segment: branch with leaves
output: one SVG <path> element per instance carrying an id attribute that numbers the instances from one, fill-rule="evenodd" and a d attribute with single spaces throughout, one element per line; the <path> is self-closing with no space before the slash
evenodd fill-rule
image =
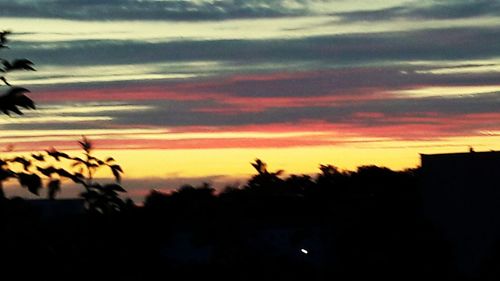
<path id="1" fill-rule="evenodd" d="M 4 85 L 9 87 L 5 93 L 0 96 L 0 111 L 9 116 L 11 112 L 22 116 L 23 112 L 18 108 L 31 109 L 36 109 L 34 102 L 24 94 L 30 92 L 28 89 L 21 87 L 15 87 L 8 81 L 6 76 L 9 72 L 21 70 L 34 71 L 33 62 L 27 59 L 15 59 L 11 61 L 1 58 L 0 59 L 0 81 L 2 81 Z M 0 49 L 9 47 L 7 45 L 8 41 L 8 36 L 12 33 L 9 31 L 2 31 L 0 34 Z"/>
<path id="2" fill-rule="evenodd" d="M 22 187 L 27 188 L 28 191 L 36 195 L 40 195 L 40 190 L 43 186 L 43 179 L 47 180 L 48 199 L 55 199 L 57 194 L 61 189 L 61 179 L 68 179 L 75 183 L 84 187 L 84 191 L 80 194 L 86 201 L 88 210 L 100 213 L 107 213 L 119 211 L 124 204 L 118 193 L 127 192 L 121 185 L 121 175 L 123 171 L 121 167 L 112 157 L 102 160 L 92 155 L 93 145 L 85 136 L 79 142 L 80 146 L 83 150 L 83 157 L 73 156 L 52 148 L 41 153 L 32 154 L 28 157 L 23 157 L 19 156 L 11 159 L 0 159 L 0 187 L 3 182 L 11 178 L 17 179 Z M 94 177 L 97 171 L 103 168 L 108 168 L 114 177 L 114 183 L 102 184 L 96 181 Z M 22 167 L 21 171 L 16 171 L 15 167 Z M 3 193 L 0 188 L 0 193 Z"/>
<path id="3" fill-rule="evenodd" d="M 76 157 L 70 158 L 73 162 L 72 167 L 79 171 L 69 175 L 74 178 L 77 178 L 77 182 L 85 187 L 85 191 L 80 195 L 85 198 L 88 204 L 90 209 L 103 213 L 117 211 L 119 211 L 123 205 L 123 201 L 119 198 L 118 193 L 127 191 L 121 186 L 121 175 L 123 172 L 122 167 L 118 165 L 112 157 L 108 157 L 106 160 L 102 160 L 95 157 L 92 154 L 93 144 L 84 136 L 79 143 L 84 152 L 84 157 L 82 158 Z M 102 185 L 94 180 L 94 176 L 97 171 L 104 167 L 109 168 L 115 178 L 115 182 L 113 183 Z"/>
<path id="4" fill-rule="evenodd" d="M 271 191 L 269 187 L 281 186 L 283 180 L 279 177 L 285 172 L 282 170 L 278 170 L 274 172 L 270 172 L 267 168 L 267 164 L 260 159 L 256 159 L 255 162 L 251 163 L 251 164 L 257 172 L 257 174 L 253 176 L 248 182 L 247 187 L 254 190 L 259 190 L 265 192 Z"/>

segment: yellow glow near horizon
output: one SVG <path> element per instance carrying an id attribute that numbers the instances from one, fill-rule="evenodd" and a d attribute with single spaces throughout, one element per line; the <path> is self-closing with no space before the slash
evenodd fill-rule
<path id="1" fill-rule="evenodd" d="M 375 149 L 374 150 L 360 151 L 355 149 L 330 146 L 324 147 L 310 147 L 251 149 L 223 149 L 171 150 L 119 150 L 111 151 L 115 159 L 121 163 L 126 173 L 126 177 L 134 178 L 149 177 L 197 177 L 217 175 L 246 176 L 254 172 L 250 164 L 254 159 L 258 158 L 268 163 L 269 170 L 275 170 L 282 169 L 289 173 L 299 174 L 304 173 L 316 173 L 320 164 L 332 164 L 347 169 L 353 169 L 360 165 L 371 164 L 403 168 L 407 166 L 415 166 L 416 157 L 409 158 L 411 154 L 406 148 L 399 151 L 406 155 L 401 158 L 401 154 L 381 153 Z"/>
<path id="2" fill-rule="evenodd" d="M 317 173 L 320 164 L 331 164 L 343 169 L 353 170 L 362 165 L 373 165 L 384 166 L 397 170 L 417 167 L 420 162 L 419 153 L 429 154 L 438 153 L 467 152 L 470 144 L 478 151 L 500 150 L 500 136 L 490 136 L 464 137 L 449 138 L 438 141 L 391 141 L 371 146 L 367 144 L 355 146 L 347 145 L 259 149 L 255 148 L 237 149 L 190 149 L 168 150 L 112 150 L 104 152 L 97 151 L 97 154 L 103 157 L 111 155 L 123 166 L 126 178 L 173 177 L 196 177 L 217 175 L 232 176 L 246 176 L 255 172 L 249 163 L 258 158 L 268 163 L 269 170 L 283 169 L 290 174 L 312 174 Z"/>
<path id="3" fill-rule="evenodd" d="M 483 136 L 469 137 L 455 137 L 432 141 L 412 141 L 384 140 L 375 144 L 365 143 L 328 146 L 295 147 L 285 148 L 244 148 L 210 149 L 139 149 L 95 150 L 95 156 L 105 159 L 111 155 L 124 169 L 124 179 L 167 178 L 187 178 L 217 176 L 236 178 L 245 178 L 255 173 L 250 163 L 259 158 L 266 162 L 270 171 L 282 169 L 288 174 L 318 174 L 320 164 L 331 164 L 345 170 L 354 170 L 361 165 L 372 165 L 383 166 L 396 170 L 400 170 L 417 167 L 420 163 L 420 154 L 467 152 L 470 145 L 477 151 L 500 150 L 500 134 L 483 134 Z M 30 154 L 29 152 L 21 153 L 2 153 L 2 158 Z M 103 177 L 112 177 L 108 170 L 104 169 L 96 176 Z M 64 151 L 72 155 L 81 156 L 81 151 Z"/>

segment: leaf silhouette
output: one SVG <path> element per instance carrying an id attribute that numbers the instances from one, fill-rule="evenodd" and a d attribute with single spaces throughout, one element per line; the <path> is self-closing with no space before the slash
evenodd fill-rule
<path id="1" fill-rule="evenodd" d="M 5 180 L 14 176 L 14 172 L 8 169 L 0 169 L 0 182 Z"/>
<path id="2" fill-rule="evenodd" d="M 18 157 L 20 156 L 16 157 L 15 158 L 10 160 L 12 162 L 16 162 L 22 164 L 25 171 L 26 169 L 26 172 L 31 165 L 31 161 L 28 160 L 23 157 Z"/>
<path id="3" fill-rule="evenodd" d="M 102 190 L 102 185 L 98 183 L 94 183 L 89 186 L 89 187 L 94 189 L 101 190 Z"/>
<path id="4" fill-rule="evenodd" d="M 48 189 L 48 196 L 50 200 L 55 199 L 57 193 L 60 192 L 61 188 L 61 181 L 56 179 L 49 182 L 47 187 Z"/>
<path id="5" fill-rule="evenodd" d="M 4 76 L 0 76 L 0 80 L 4 82 L 5 85 L 10 86 L 11 86 L 11 85 Z"/>
<path id="6" fill-rule="evenodd" d="M 79 173 L 75 173 L 71 178 L 71 179 L 74 183 L 83 184 L 86 182 L 84 181 L 85 177 L 84 178 L 83 174 Z"/>
<path id="7" fill-rule="evenodd" d="M 47 152 L 49 156 L 53 157 L 55 160 L 60 161 L 60 158 L 72 159 L 68 154 L 64 153 L 58 151 L 53 148 L 52 149 L 45 151 Z"/>
<path id="8" fill-rule="evenodd" d="M 281 169 L 277 171 L 272 173 L 274 175 L 279 176 L 283 174 L 284 172 L 284 170 L 281 170 Z"/>
<path id="9" fill-rule="evenodd" d="M 45 160 L 45 156 L 42 154 L 31 154 L 31 155 L 35 160 L 39 161 L 43 161 Z"/>
<path id="10" fill-rule="evenodd" d="M 61 168 L 56 170 L 57 174 L 62 177 L 70 178 L 74 177 L 72 176 L 74 175 L 64 169 Z"/>
<path id="11" fill-rule="evenodd" d="M 332 165 L 327 165 L 321 164 L 319 168 L 323 176 L 333 175 L 336 174 L 340 173 L 337 167 L 336 167 Z"/>
<path id="12" fill-rule="evenodd" d="M 109 190 L 119 192 L 126 192 L 126 191 L 121 185 L 117 184 L 107 184 L 102 187 L 105 190 Z"/>
<path id="13" fill-rule="evenodd" d="M 14 59 L 11 64 L 9 61 L 3 60 L 2 59 L 2 63 L 4 66 L 4 71 L 6 72 L 16 70 L 26 70 L 35 71 L 35 69 L 33 67 L 33 62 L 27 59 Z"/>
<path id="14" fill-rule="evenodd" d="M 266 174 L 267 172 L 267 164 L 260 160 L 261 159 L 257 159 L 256 158 L 255 163 L 251 163 L 251 164 L 256 170 L 259 174 Z"/>
<path id="15" fill-rule="evenodd" d="M 116 165 L 111 165 L 109 166 L 117 182 L 120 182 L 121 180 L 121 173 L 123 173 L 123 172 L 122 168 L 118 165 L 114 164 Z"/>
<path id="16" fill-rule="evenodd" d="M 37 170 L 41 172 L 44 175 L 48 177 L 51 177 L 52 174 L 57 173 L 58 170 L 55 167 L 51 166 L 46 168 L 38 167 L 37 166 Z"/>
<path id="17" fill-rule="evenodd" d="M 9 31 L 4 31 L 0 32 L 0 49 L 1 47 L 5 48 L 8 46 L 4 46 L 8 43 L 7 35 L 11 34 L 13 32 Z"/>
<path id="18" fill-rule="evenodd" d="M 89 153 L 90 151 L 93 147 L 92 143 L 84 136 L 82 136 L 82 140 L 80 141 L 79 142 L 80 145 L 85 152 Z"/>
<path id="19" fill-rule="evenodd" d="M 30 192 L 36 195 L 39 195 L 39 190 L 42 186 L 42 182 L 40 177 L 35 174 L 19 173 L 17 174 L 19 181 L 19 182 L 23 187 L 27 187 Z"/>
<path id="20" fill-rule="evenodd" d="M 71 167 L 76 167 L 80 165 L 82 165 L 86 163 L 86 161 L 78 157 L 72 157 L 74 158 L 70 158 L 76 162 L 73 162 L 71 165 Z"/>
<path id="21" fill-rule="evenodd" d="M 90 191 L 87 191 L 80 193 L 80 196 L 89 201 L 94 200 L 99 197 L 99 193 L 93 190 L 88 190 Z"/>
<path id="22" fill-rule="evenodd" d="M 23 115 L 23 114 L 18 107 L 22 107 L 28 109 L 36 109 L 34 102 L 23 93 L 31 92 L 25 88 L 19 87 L 11 87 L 4 95 L 0 96 L 0 110 L 5 114 L 10 116 L 10 112 L 13 112 L 19 115 Z"/>

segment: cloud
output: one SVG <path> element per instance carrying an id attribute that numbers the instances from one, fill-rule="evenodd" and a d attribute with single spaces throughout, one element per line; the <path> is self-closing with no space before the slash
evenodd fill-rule
<path id="1" fill-rule="evenodd" d="M 255 18 L 292 16 L 301 15 L 309 13 L 307 6 L 308 1 L 296 0 L 226 0 L 210 1 L 206 0 L 192 1 L 175 0 L 171 1 L 107 0 L 79 1 L 62 0 L 50 1 L 45 0 L 33 1 L 21 1 L 11 1 L 7 4 L 2 4 L 1 15 L 7 16 L 76 19 L 83 20 L 187 20 L 191 21 L 208 20 L 220 20 L 238 18 Z"/>
<path id="2" fill-rule="evenodd" d="M 496 1 L 482 0 L 477 1 L 471 0 L 447 1 L 437 0 L 410 5 L 401 5 L 373 10 L 362 10 L 337 13 L 333 15 L 338 16 L 345 22 L 360 21 L 388 21 L 398 19 L 436 19 L 440 20 L 453 19 L 461 19 L 494 16 L 500 16 L 500 3 Z"/>
<path id="3" fill-rule="evenodd" d="M 52 106 L 54 110 L 48 113 L 30 112 L 20 121 L 9 119 L 0 124 L 4 130 L 116 130 L 122 128 L 140 128 L 188 131 L 198 128 L 217 131 L 212 136 L 164 138 L 158 135 L 146 140 L 134 134 L 96 136 L 104 147 L 113 148 L 120 144 L 129 148 L 200 148 L 314 146 L 352 141 L 328 136 L 256 137 L 222 135 L 219 129 L 274 126 L 275 130 L 290 123 L 305 127 L 320 123 L 324 129 L 314 127 L 320 132 L 338 132 L 360 136 L 416 139 L 474 135 L 479 130 L 498 130 L 498 69 L 500 53 L 500 32 L 496 23 L 484 24 L 483 20 L 497 12 L 494 1 L 479 1 L 477 7 L 470 7 L 471 1 L 454 2 L 434 1 L 421 4 L 393 1 L 383 7 L 361 6 L 318 12 L 318 1 L 277 1 L 103 1 L 77 2 L 69 1 L 32 2 L 19 0 L 5 6 L 16 17 L 16 7 L 29 6 L 25 15 L 88 20 L 93 21 L 69 21 L 47 20 L 47 30 L 31 30 L 5 52 L 11 57 L 28 57 L 36 63 L 38 72 L 17 75 L 10 80 L 33 90 L 32 97 L 42 106 Z M 85 112 L 70 111 L 63 105 L 77 102 L 85 108 Z M 92 101 L 118 110 L 89 110 Z M 121 110 L 113 102 L 121 101 L 132 110 Z M 55 144 L 53 139 L 38 139 L 40 145 Z M 165 19 L 182 19 L 190 22 L 164 22 Z M 85 27 L 76 33 L 72 28 L 80 24 Z M 65 29 L 57 29 L 62 22 L 69 24 Z M 62 145 L 71 147 L 68 139 Z M 56 15 L 56 8 L 65 12 Z M 371 21 L 378 28 L 370 29 Z"/>
<path id="4" fill-rule="evenodd" d="M 163 65 L 166 72 L 181 74 L 184 68 L 168 69 L 168 65 L 195 62 L 207 62 L 219 64 L 212 68 L 203 68 L 199 65 L 192 65 L 186 71 L 216 71 L 216 75 L 227 73 L 233 66 L 233 71 L 248 71 L 268 68 L 289 66 L 325 68 L 333 66 L 341 66 L 396 63 L 419 60 L 465 60 L 494 58 L 500 56 L 500 30 L 496 28 L 467 28 L 447 28 L 401 32 L 390 32 L 365 34 L 320 36 L 289 39 L 251 40 L 198 40 L 163 42 L 152 42 L 117 40 L 103 40 L 75 41 L 55 43 L 49 48 L 43 47 L 44 43 L 36 42 L 18 42 L 9 54 L 13 57 L 30 57 L 37 65 L 44 66 L 117 66 L 122 65 L 130 67 L 137 65 L 136 69 L 139 75 L 144 70 L 140 66 L 151 64 Z M 252 67 L 244 67 L 247 63 Z"/>
<path id="5" fill-rule="evenodd" d="M 99 121 L 89 122 L 94 117 L 108 117 L 107 126 L 170 127 L 197 126 L 237 126 L 257 124 L 297 122 L 304 120 L 323 120 L 329 123 L 355 124 L 358 120 L 356 113 L 375 112 L 391 117 L 403 114 L 419 114 L 423 112 L 435 112 L 445 115 L 476 114 L 494 112 L 499 105 L 498 92 L 487 93 L 493 89 L 498 88 L 497 74 L 488 72 L 469 74 L 457 73 L 438 75 L 419 71 L 433 68 L 434 66 L 407 65 L 403 66 L 343 68 L 322 71 L 242 75 L 182 81 L 148 81 L 120 84 L 115 83 L 90 85 L 85 84 L 62 87 L 58 89 L 48 86 L 35 88 L 33 98 L 48 105 L 64 101 L 68 103 L 80 102 L 85 108 L 88 102 L 101 102 L 105 109 L 107 104 L 114 106 L 112 101 L 127 102 L 116 110 L 103 112 L 72 113 L 71 116 L 78 118 L 88 118 L 87 122 L 70 123 L 81 126 L 95 126 L 99 128 L 103 126 Z M 381 120 L 363 120 L 367 126 L 382 125 Z M 66 126 L 61 122 L 52 122 L 52 126 L 59 128 Z M 37 112 L 29 112 L 26 117 L 36 116 Z M 31 125 L 24 123 L 24 127 L 37 128 Z M 11 124 L 8 128 L 17 128 Z"/>
<path id="6" fill-rule="evenodd" d="M 120 1 L 116 0 L 84 1 L 59 0 L 53 1 L 44 0 L 32 1 L 25 1 L 15 0 L 2 3 L 0 15 L 11 17 L 27 17 L 84 20 L 146 20 L 197 21 L 260 18 L 291 17 L 298 16 L 330 14 L 340 18 L 345 21 L 384 21 L 403 18 L 410 19 L 459 19 L 484 16 L 499 16 L 500 4 L 496 1 L 483 0 L 475 1 L 471 0 L 449 1 L 436 0 L 423 3 L 412 1 L 384 1 L 385 3 L 370 3 L 374 1 L 349 1 L 353 3 L 344 1 L 296 0 L 204 0 L 192 1 L 174 0 L 166 1 L 130 0 Z"/>

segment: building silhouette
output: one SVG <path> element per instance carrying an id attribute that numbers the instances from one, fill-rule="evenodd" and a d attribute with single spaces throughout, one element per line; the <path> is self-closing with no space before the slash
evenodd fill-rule
<path id="1" fill-rule="evenodd" d="M 494 255 L 495 248 L 498 244 L 500 235 L 500 151 L 477 152 L 471 149 L 466 153 L 431 154 L 421 154 L 421 168 L 422 176 L 421 180 L 423 209 L 424 215 L 429 218 L 440 233 L 449 244 L 452 254 L 454 269 L 473 278 L 478 277 L 483 268 L 484 263 L 490 256 Z"/>

